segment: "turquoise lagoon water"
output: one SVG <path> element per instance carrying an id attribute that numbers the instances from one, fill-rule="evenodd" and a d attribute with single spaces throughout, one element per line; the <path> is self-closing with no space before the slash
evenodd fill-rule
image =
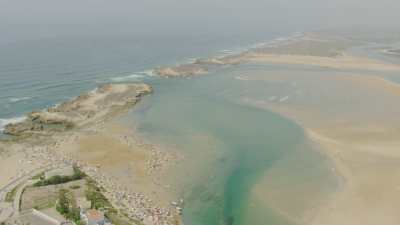
<path id="1" fill-rule="evenodd" d="M 147 70 L 162 65 L 185 61 L 191 58 L 218 54 L 220 50 L 248 45 L 279 36 L 261 34 L 251 37 L 202 37 L 183 39 L 175 38 L 96 37 L 36 40 L 22 43 L 18 42 L 0 46 L 0 127 L 32 110 L 39 110 L 69 99 L 89 90 L 103 83 L 145 81 L 154 87 L 154 94 L 147 96 L 128 118 L 132 117 L 136 123 L 140 135 L 150 142 L 166 148 L 179 151 L 185 158 L 173 174 L 171 186 L 185 201 L 183 217 L 186 225 L 220 224 L 251 225 L 265 224 L 282 225 L 297 224 L 296 220 L 287 216 L 282 216 L 282 212 L 297 216 L 308 206 L 305 200 L 297 196 L 305 196 L 315 190 L 323 195 L 332 191 L 336 185 L 334 177 L 331 173 L 329 163 L 323 155 L 314 150 L 312 145 L 305 139 L 302 129 L 294 123 L 274 113 L 242 104 L 239 98 L 251 96 L 266 97 L 285 88 L 279 84 L 271 84 L 259 82 L 244 82 L 234 78 L 240 74 L 242 66 L 224 68 L 209 75 L 193 78 L 163 79 L 149 75 Z M 253 189 L 262 181 L 266 196 L 272 191 L 277 191 L 282 196 L 277 199 L 267 197 L 257 200 Z M 268 66 L 260 69 L 268 70 Z"/>
<path id="2" fill-rule="evenodd" d="M 147 98 L 131 114 L 141 135 L 150 142 L 176 149 L 184 155 L 185 160 L 176 171 L 175 186 L 181 193 L 185 200 L 184 214 L 184 223 L 188 225 L 219 224 L 251 225 L 265 224 L 282 225 L 297 224 L 298 220 L 283 215 L 276 208 L 276 202 L 259 203 L 252 196 L 252 190 L 261 179 L 267 179 L 266 195 L 268 195 L 268 190 L 274 192 L 282 190 L 278 199 L 286 204 L 288 209 L 286 213 L 296 215 L 307 207 L 308 202 L 316 199 L 302 200 L 296 195 L 306 195 L 313 191 L 317 199 L 317 192 L 322 196 L 332 192 L 337 186 L 336 180 L 330 169 L 330 162 L 307 141 L 301 128 L 293 122 L 271 112 L 255 108 L 242 104 L 238 100 L 242 97 L 266 97 L 283 89 L 280 85 L 260 82 L 246 82 L 236 79 L 242 67 L 249 71 L 249 65 L 239 67 L 227 67 L 207 76 L 188 79 L 157 79 L 150 82 L 156 92 Z M 310 187 L 308 191 L 300 187 Z M 255 69 L 261 69 L 255 65 Z"/>

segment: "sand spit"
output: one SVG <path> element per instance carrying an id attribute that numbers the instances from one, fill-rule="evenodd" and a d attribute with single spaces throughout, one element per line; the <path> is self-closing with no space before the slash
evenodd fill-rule
<path id="1" fill-rule="evenodd" d="M 400 66 L 373 59 L 348 55 L 345 51 L 349 48 L 360 44 L 361 43 L 338 37 L 331 37 L 310 33 L 295 39 L 291 39 L 280 43 L 276 45 L 262 45 L 256 48 L 248 50 L 238 54 L 233 55 L 212 57 L 204 59 L 199 59 L 192 63 L 173 66 L 162 67 L 155 69 L 155 74 L 166 77 L 182 77 L 205 74 L 209 71 L 224 66 L 228 66 L 249 63 L 258 63 L 287 64 L 314 66 L 336 69 L 354 69 L 378 71 L 400 71 Z"/>
<path id="2" fill-rule="evenodd" d="M 24 121 L 17 123 L 10 124 L 5 127 L 4 133 L 17 136 L 58 131 L 63 131 L 73 127 L 79 127 L 91 122 L 101 119 L 110 115 L 113 113 L 135 104 L 143 94 L 151 93 L 151 87 L 145 84 L 107 84 L 109 85 L 104 85 L 88 93 L 81 95 L 74 99 L 43 111 L 35 112 L 30 113 Z"/>
<path id="3" fill-rule="evenodd" d="M 273 81 L 279 78 L 284 79 L 288 82 L 296 82 L 296 89 L 303 91 L 301 95 L 293 96 L 292 100 L 283 103 L 249 97 L 242 99 L 242 103 L 274 111 L 295 121 L 305 129 L 305 133 L 315 144 L 319 146 L 334 163 L 333 171 L 337 174 L 338 180 L 342 181 L 337 191 L 319 206 L 312 208 L 306 222 L 302 221 L 301 224 L 323 225 L 371 225 L 380 224 L 393 225 L 400 224 L 400 217 L 397 211 L 400 206 L 400 174 L 394 171 L 400 170 L 400 153 L 398 149 L 400 145 L 400 122 L 396 119 L 400 110 L 400 106 L 394 103 L 400 94 L 400 87 L 377 76 L 346 74 L 341 73 L 331 74 L 308 72 L 282 75 L 273 71 L 263 73 L 265 75 L 248 73 L 248 77 L 253 77 L 253 81 Z"/>
<path id="4" fill-rule="evenodd" d="M 376 60 L 367 58 L 344 55 L 336 57 L 324 57 L 304 55 L 286 55 L 266 54 L 262 54 L 256 53 L 254 54 L 250 54 L 245 57 L 249 62 L 262 63 L 285 64 L 312 66 L 322 67 L 335 69 L 346 70 L 359 70 L 382 71 L 400 71 L 400 66 L 398 65 L 391 64 Z"/>

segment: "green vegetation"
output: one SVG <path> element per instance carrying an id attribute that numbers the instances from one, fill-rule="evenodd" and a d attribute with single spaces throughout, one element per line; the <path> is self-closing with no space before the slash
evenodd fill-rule
<path id="1" fill-rule="evenodd" d="M 13 202 L 18 188 L 21 186 L 19 185 L 18 185 L 11 190 L 11 191 L 6 194 L 5 201 L 8 202 Z"/>
<path id="2" fill-rule="evenodd" d="M 76 167 L 74 167 L 74 174 L 70 176 L 59 176 L 57 175 L 52 177 L 48 179 L 42 179 L 35 183 L 33 186 L 37 187 L 44 186 L 59 184 L 65 183 L 76 180 L 79 180 L 85 177 L 86 175 Z"/>
<path id="3" fill-rule="evenodd" d="M 57 211 L 64 215 L 64 214 L 68 213 L 69 209 L 69 201 L 67 197 L 67 191 L 65 189 L 61 189 L 59 192 L 59 198 L 58 203 L 56 207 Z"/>
<path id="4" fill-rule="evenodd" d="M 98 187 L 96 181 L 93 180 L 89 178 L 86 178 L 87 182 L 87 186 L 86 197 L 91 203 L 91 208 L 96 209 L 103 209 L 105 212 L 105 217 L 109 219 L 114 225 L 129 225 L 136 224 L 140 225 L 141 223 L 139 221 L 135 221 L 130 219 L 126 216 L 120 214 L 112 205 L 105 196 L 101 193 L 102 189 Z"/>
<path id="5" fill-rule="evenodd" d="M 106 212 L 105 215 L 112 223 L 112 224 L 117 225 L 127 225 L 138 224 L 136 225 L 142 224 L 138 221 L 131 221 L 130 219 L 119 216 L 117 212 Z"/>
<path id="6" fill-rule="evenodd" d="M 56 210 L 66 218 L 70 220 L 75 222 L 78 225 L 83 224 L 83 223 L 80 218 L 80 212 L 79 208 L 77 208 L 73 201 L 73 198 L 69 191 L 65 189 L 61 189 L 59 192 L 59 196 L 58 201 L 56 206 Z"/>
<path id="7" fill-rule="evenodd" d="M 78 185 L 72 185 L 68 188 L 73 189 L 78 189 L 82 186 Z"/>
<path id="8" fill-rule="evenodd" d="M 111 209 L 113 208 L 111 204 L 108 200 L 101 192 L 101 190 L 97 185 L 95 181 L 91 179 L 87 179 L 87 185 L 88 187 L 86 193 L 86 197 L 91 203 L 91 208 L 96 209 Z"/>

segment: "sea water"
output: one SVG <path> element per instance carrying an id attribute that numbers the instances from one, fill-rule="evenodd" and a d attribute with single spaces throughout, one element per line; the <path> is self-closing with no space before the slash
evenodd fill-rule
<path id="1" fill-rule="evenodd" d="M 0 130 L 6 124 L 15 120 L 34 110 L 40 110 L 70 99 L 84 92 L 90 91 L 99 85 L 112 82 L 139 82 L 148 79 L 152 69 L 160 66 L 186 62 L 190 59 L 220 54 L 224 50 L 235 49 L 274 38 L 284 34 L 263 32 L 249 35 L 235 35 L 227 36 L 223 34 L 191 35 L 174 34 L 146 35 L 134 32 L 130 34 L 110 34 L 102 36 L 81 35 L 27 40 L 4 43 L 0 42 Z"/>
<path id="2" fill-rule="evenodd" d="M 301 128 L 293 122 L 271 112 L 242 104 L 236 100 L 249 95 L 267 95 L 265 91 L 279 89 L 276 84 L 264 85 L 256 82 L 250 84 L 237 78 L 241 67 L 225 67 L 206 76 L 191 78 L 166 79 L 153 76 L 149 71 L 157 66 L 189 61 L 194 58 L 240 51 L 236 46 L 251 46 L 255 43 L 271 39 L 280 35 L 263 34 L 252 37 L 225 37 L 169 38 L 107 37 L 89 37 L 36 40 L 1 45 L 0 58 L 0 125 L 19 120 L 24 114 L 33 110 L 39 110 L 72 98 L 105 83 L 116 82 L 132 82 L 143 81 L 153 86 L 155 91 L 152 95 L 147 96 L 129 117 L 136 122 L 139 134 L 151 143 L 179 151 L 185 158 L 176 168 L 172 178 L 171 188 L 185 199 L 183 215 L 184 223 L 188 225 L 235 224 L 296 224 L 296 220 L 287 215 L 301 215 L 301 208 L 305 208 L 305 200 L 298 200 L 296 196 L 318 189 L 323 193 L 331 191 L 335 184 L 326 159 L 308 143 Z M 291 191 L 290 187 L 308 187 L 313 186 L 302 192 Z M 263 181 L 261 197 L 255 193 L 260 181 Z M 280 198 L 271 198 L 270 193 L 281 189 Z M 297 206 L 290 210 L 288 205 Z"/>
<path id="3" fill-rule="evenodd" d="M 224 68 L 205 76 L 191 78 L 163 79 L 155 79 L 150 82 L 156 91 L 145 99 L 129 116 L 136 122 L 136 130 L 149 142 L 179 151 L 184 157 L 184 161 L 178 165 L 170 185 L 178 189 L 185 200 L 183 215 L 185 225 L 215 225 L 219 224 L 234 225 L 262 225 L 266 224 L 283 225 L 297 224 L 312 201 L 316 202 L 332 193 L 338 185 L 328 159 L 311 144 L 304 135 L 302 128 L 292 121 L 269 111 L 255 108 L 239 102 L 242 97 L 256 96 L 266 98 L 282 89 L 276 84 L 243 81 L 237 78 L 242 66 Z M 263 181 L 261 195 L 255 194 L 255 188 Z M 280 197 L 270 197 L 272 193 L 279 193 Z M 310 195 L 309 199 L 298 197 Z"/>

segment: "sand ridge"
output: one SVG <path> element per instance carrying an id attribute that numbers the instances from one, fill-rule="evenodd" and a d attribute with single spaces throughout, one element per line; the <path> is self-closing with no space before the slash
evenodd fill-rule
<path id="1" fill-rule="evenodd" d="M 320 205 L 314 208 L 301 224 L 322 225 L 372 225 L 381 224 L 394 225 L 400 223 L 400 217 L 396 210 L 400 207 L 400 174 L 395 172 L 400 170 L 400 153 L 399 149 L 400 123 L 395 119 L 400 111 L 400 106 L 394 104 L 399 94 L 400 86 L 392 83 L 379 76 L 350 74 L 339 74 L 309 73 L 305 72 L 305 75 L 297 74 L 282 76 L 289 82 L 296 82 L 296 88 L 307 91 L 301 96 L 290 95 L 289 101 L 282 102 L 252 97 L 243 97 L 240 102 L 255 107 L 274 111 L 296 122 L 304 128 L 306 136 L 319 147 L 332 161 L 334 165 L 334 171 L 342 182 L 338 189 Z M 276 80 L 272 72 L 247 73 L 248 82 L 263 80 L 267 82 Z M 320 83 L 322 88 L 312 87 L 314 83 Z M 313 104 L 317 95 L 319 104 Z M 330 93 L 325 95 L 320 93 Z"/>

